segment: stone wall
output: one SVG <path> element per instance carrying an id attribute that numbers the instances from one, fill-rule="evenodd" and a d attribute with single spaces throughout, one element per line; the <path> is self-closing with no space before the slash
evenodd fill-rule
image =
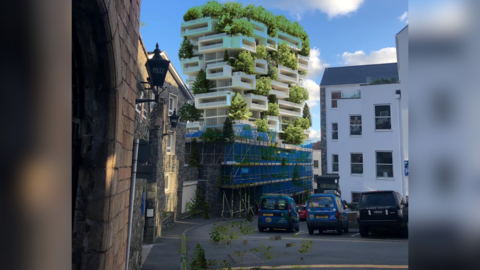
<path id="1" fill-rule="evenodd" d="M 143 242 L 144 228 L 145 219 L 144 218 L 144 207 L 143 200 L 146 195 L 146 180 L 142 179 L 136 179 L 135 192 L 133 213 L 132 222 L 131 241 L 130 250 L 129 269 L 139 270 L 141 269 L 142 253 Z"/>
<path id="2" fill-rule="evenodd" d="M 126 261 L 127 229 L 133 142 L 135 131 L 135 105 L 137 74 L 137 55 L 139 31 L 140 0 L 124 1 L 74 1 L 72 8 L 72 32 L 74 56 L 77 67 L 74 71 L 79 81 L 79 91 L 84 99 L 75 101 L 83 110 L 77 122 L 81 133 L 77 142 L 79 146 L 77 167 L 73 172 L 75 178 L 79 177 L 75 195 L 72 246 L 72 269 L 124 269 Z"/>
<path id="3" fill-rule="evenodd" d="M 175 213 L 171 212 L 168 212 L 166 216 L 166 217 L 163 218 L 162 227 L 164 229 L 173 226 L 175 221 Z"/>
<path id="4" fill-rule="evenodd" d="M 326 112 L 326 92 L 324 87 L 320 87 L 320 99 L 321 115 L 320 119 L 322 119 L 321 122 L 321 147 L 320 145 L 321 153 L 321 167 L 322 175 L 326 175 L 327 173 L 327 144 L 326 125 L 327 121 Z"/>

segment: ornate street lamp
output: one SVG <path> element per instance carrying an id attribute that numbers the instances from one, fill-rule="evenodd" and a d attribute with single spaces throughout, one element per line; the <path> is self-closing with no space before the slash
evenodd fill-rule
<path id="1" fill-rule="evenodd" d="M 170 121 L 170 124 L 167 124 L 167 126 L 170 125 L 173 132 L 174 129 L 175 131 L 176 125 L 177 127 L 179 117 L 176 113 L 176 110 L 174 110 L 173 114 L 169 117 Z M 162 134 L 162 137 L 166 135 L 170 135 L 167 133 L 169 132 Z"/>

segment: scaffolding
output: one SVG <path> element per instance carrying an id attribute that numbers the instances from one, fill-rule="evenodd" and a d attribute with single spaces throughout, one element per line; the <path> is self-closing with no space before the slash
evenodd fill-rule
<path id="1" fill-rule="evenodd" d="M 191 156 L 195 150 L 202 166 L 215 165 L 221 166 L 221 179 L 217 180 L 217 186 L 222 189 L 222 216 L 226 213 L 231 216 L 238 214 L 239 216 L 254 212 L 258 205 L 259 198 L 266 193 L 282 194 L 294 197 L 312 190 L 313 172 L 312 158 L 313 154 L 311 141 L 305 141 L 300 145 L 283 144 L 275 131 L 263 132 L 258 132 L 254 126 L 247 124 L 234 124 L 235 142 L 224 142 L 221 132 L 211 130 L 219 126 L 211 127 L 210 133 L 221 137 L 208 139 L 202 138 L 204 142 L 192 143 L 192 139 L 199 140 L 205 132 L 200 131 L 188 134 L 186 138 L 191 138 L 187 143 L 184 162 L 189 163 Z M 198 177 L 208 178 L 207 174 Z"/>

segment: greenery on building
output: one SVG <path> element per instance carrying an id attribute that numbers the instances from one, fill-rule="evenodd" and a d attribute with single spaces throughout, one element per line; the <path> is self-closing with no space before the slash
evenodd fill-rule
<path id="1" fill-rule="evenodd" d="M 254 75 L 255 73 L 255 60 L 249 51 L 242 51 L 234 61 L 233 66 L 235 70 L 241 71 L 246 73 L 247 74 Z"/>
<path id="2" fill-rule="evenodd" d="M 207 128 L 202 134 L 199 138 L 201 142 L 206 143 L 217 143 L 222 141 L 223 139 L 223 134 L 221 130 L 214 128 Z"/>
<path id="3" fill-rule="evenodd" d="M 191 149 L 189 161 L 188 163 L 189 167 L 200 167 L 201 163 L 200 162 L 200 154 L 198 148 L 198 144 L 196 139 L 195 137 L 192 141 L 191 145 Z"/>
<path id="4" fill-rule="evenodd" d="M 271 89 L 271 79 L 268 77 L 262 77 L 256 80 L 256 89 L 252 92 L 257 95 L 262 95 L 266 96 L 270 94 L 269 93 Z"/>
<path id="5" fill-rule="evenodd" d="M 223 61 L 228 63 L 230 58 L 229 55 L 228 49 L 227 51 L 226 49 L 224 53 L 224 57 Z"/>
<path id="6" fill-rule="evenodd" d="M 251 37 L 255 36 L 254 35 L 254 28 L 252 24 L 246 19 L 235 19 L 232 24 L 230 28 L 226 28 L 226 33 L 229 34 L 233 36 L 237 35 L 241 35 Z"/>
<path id="7" fill-rule="evenodd" d="M 378 84 L 382 84 L 397 83 L 398 81 L 398 79 L 394 78 L 389 79 L 383 78 L 382 79 L 378 79 L 371 82 L 369 83 L 372 85 Z"/>
<path id="8" fill-rule="evenodd" d="M 279 64 L 294 70 L 298 70 L 298 61 L 296 56 L 295 53 L 291 52 L 288 43 L 284 42 L 283 42 L 278 45 L 277 55 L 278 53 L 278 62 Z"/>
<path id="9" fill-rule="evenodd" d="M 252 112 L 248 109 L 246 104 L 242 97 L 239 93 L 236 93 L 234 97 L 233 96 L 232 101 L 230 109 L 229 117 L 235 120 L 245 120 L 249 119 L 252 115 Z"/>
<path id="10" fill-rule="evenodd" d="M 268 103 L 268 111 L 266 113 L 267 115 L 274 116 L 279 116 L 279 107 L 277 103 Z"/>
<path id="11" fill-rule="evenodd" d="M 184 38 L 181 44 L 178 55 L 179 57 L 179 59 L 189 59 L 193 57 L 193 45 L 187 37 L 184 37 Z"/>
<path id="12" fill-rule="evenodd" d="M 192 91 L 194 95 L 208 92 L 212 86 L 212 82 L 208 81 L 206 75 L 207 75 L 205 71 L 202 68 L 198 73 L 192 87 Z"/>
<path id="13" fill-rule="evenodd" d="M 204 5 L 202 6 L 201 11 L 203 17 L 210 17 L 213 19 L 219 19 L 222 15 L 223 9 L 223 5 L 219 3 L 216 1 L 209 1 Z"/>
<path id="14" fill-rule="evenodd" d="M 308 104 L 309 103 L 305 103 L 303 110 L 303 118 L 305 118 L 309 120 L 309 127 L 313 126 L 312 125 L 312 119 L 310 111 Z"/>
<path id="15" fill-rule="evenodd" d="M 278 78 L 278 71 L 277 67 L 272 64 L 269 63 L 268 66 L 267 76 L 272 80 L 277 80 Z"/>
<path id="16" fill-rule="evenodd" d="M 267 119 L 261 119 L 259 118 L 255 120 L 255 124 L 257 128 L 257 131 L 260 132 L 267 132 L 268 130 L 268 126 Z"/>
<path id="17" fill-rule="evenodd" d="M 296 127 L 299 127 L 305 130 L 309 128 L 310 128 L 310 123 L 309 119 L 305 118 L 299 118 L 301 117 L 297 118 L 293 121 L 293 125 Z"/>
<path id="18" fill-rule="evenodd" d="M 266 49 L 266 46 L 262 45 L 257 45 L 256 48 L 256 53 L 254 53 L 254 57 L 257 59 L 261 59 L 266 60 L 268 56 L 268 53 Z"/>
<path id="19" fill-rule="evenodd" d="M 308 73 L 309 72 L 305 71 L 301 70 L 303 71 L 298 71 L 298 74 L 302 76 L 306 76 Z"/>
<path id="20" fill-rule="evenodd" d="M 225 142 L 229 142 L 231 143 L 235 142 L 235 135 L 233 127 L 233 124 L 230 118 L 228 117 L 227 117 L 224 123 L 223 130 L 223 137 Z"/>
<path id="21" fill-rule="evenodd" d="M 194 20 L 198 19 L 202 17 L 201 7 L 193 7 L 189 9 L 188 9 L 186 13 L 183 17 L 184 21 L 187 21 Z"/>
<path id="22" fill-rule="evenodd" d="M 191 121 L 189 122 L 194 122 L 200 120 L 201 116 L 202 116 L 199 110 L 197 109 L 196 108 L 194 103 L 187 103 L 187 102 L 180 108 L 179 113 L 180 116 L 179 121 L 184 122 Z"/>
<path id="23" fill-rule="evenodd" d="M 306 139 L 306 135 L 304 133 L 304 129 L 298 126 L 294 126 L 294 124 L 290 123 L 284 132 L 282 137 L 284 138 L 285 142 L 285 143 L 290 144 L 298 145 L 302 144 L 305 139 Z"/>
<path id="24" fill-rule="evenodd" d="M 299 104 L 303 104 L 301 103 L 309 99 L 309 95 L 308 91 L 304 88 L 300 86 L 296 85 L 295 85 L 289 88 L 289 98 L 285 99 L 288 101 L 293 102 Z"/>
<path id="25" fill-rule="evenodd" d="M 200 270 L 204 270 L 208 269 L 208 266 L 207 261 L 205 256 L 205 252 L 204 250 L 198 242 L 196 246 L 190 262 L 190 269 Z"/>

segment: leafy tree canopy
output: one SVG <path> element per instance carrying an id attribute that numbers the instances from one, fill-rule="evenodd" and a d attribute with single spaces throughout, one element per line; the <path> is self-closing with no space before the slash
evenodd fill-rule
<path id="1" fill-rule="evenodd" d="M 242 71 L 246 73 L 251 75 L 255 74 L 255 64 L 254 59 L 249 51 L 242 51 L 239 55 L 235 60 L 233 66 L 236 70 Z"/>
<path id="2" fill-rule="evenodd" d="M 309 103 L 305 103 L 303 110 L 303 118 L 304 118 L 309 120 L 309 127 L 313 126 L 312 125 L 312 120 L 310 110 L 308 104 Z"/>
<path id="3" fill-rule="evenodd" d="M 260 132 L 267 132 L 268 130 L 268 124 L 266 119 L 261 119 L 259 118 L 255 120 L 255 124 L 257 127 L 257 131 Z"/>
<path id="4" fill-rule="evenodd" d="M 310 121 L 306 118 L 301 118 L 299 117 L 298 119 L 297 117 L 293 123 L 293 124 L 295 127 L 299 127 L 303 129 L 304 130 L 308 129 L 310 126 Z"/>
<path id="5" fill-rule="evenodd" d="M 261 59 L 266 60 L 268 56 L 267 49 L 266 51 L 266 46 L 262 45 L 257 45 L 256 48 L 256 53 L 254 55 L 256 59 Z"/>
<path id="6" fill-rule="evenodd" d="M 266 113 L 267 115 L 274 116 L 278 116 L 279 114 L 279 107 L 277 103 L 268 103 L 268 111 Z"/>
<path id="7" fill-rule="evenodd" d="M 226 34 L 235 35 L 240 35 L 240 34 L 244 36 L 253 37 L 254 35 L 254 28 L 252 24 L 246 19 L 235 19 L 231 25 L 231 26 Z"/>
<path id="8" fill-rule="evenodd" d="M 305 136 L 304 131 L 305 130 L 300 127 L 296 127 L 292 124 L 289 124 L 287 128 L 284 132 L 284 136 L 286 144 L 291 144 L 298 145 L 302 144 L 304 139 L 306 139 L 306 134 Z"/>
<path id="9" fill-rule="evenodd" d="M 184 122 L 188 121 L 193 122 L 197 121 L 201 118 L 201 114 L 199 110 L 195 108 L 195 107 L 194 103 L 190 104 L 191 103 L 184 103 L 184 105 L 180 108 L 179 112 L 180 116 L 179 121 Z"/>
<path id="10" fill-rule="evenodd" d="M 213 19 L 218 19 L 221 17 L 223 10 L 223 5 L 219 3 L 216 1 L 209 1 L 204 5 L 202 6 L 201 11 L 203 17 L 210 17 Z"/>
<path id="11" fill-rule="evenodd" d="M 298 74 L 304 76 L 305 76 L 309 73 L 306 71 L 298 71 Z"/>
<path id="12" fill-rule="evenodd" d="M 252 112 L 248 109 L 246 104 L 242 97 L 239 93 L 235 93 L 237 94 L 232 98 L 232 103 L 230 109 L 229 117 L 230 117 L 235 120 L 245 120 L 249 119 L 252 115 Z"/>
<path id="13" fill-rule="evenodd" d="M 194 95 L 208 92 L 212 85 L 212 84 L 206 77 L 206 73 L 202 68 L 197 75 L 192 87 L 192 91 Z"/>
<path id="14" fill-rule="evenodd" d="M 289 98 L 288 98 L 285 100 L 299 104 L 300 104 L 304 101 L 308 100 L 309 99 L 309 95 L 308 91 L 304 88 L 300 86 L 296 85 L 295 85 L 289 88 Z"/>
<path id="15" fill-rule="evenodd" d="M 271 89 L 271 79 L 268 77 L 262 77 L 256 80 L 256 88 L 253 92 L 254 94 L 259 95 L 268 95 Z"/>
<path id="16" fill-rule="evenodd" d="M 298 70 L 298 61 L 296 55 L 292 52 L 290 51 L 289 46 L 286 42 L 282 42 L 278 47 L 278 60 L 279 64 L 280 64 L 294 70 Z"/>
<path id="17" fill-rule="evenodd" d="M 193 7 L 187 10 L 187 11 L 183 17 L 184 21 L 188 21 L 198 19 L 202 16 L 201 7 L 196 6 L 198 7 Z"/>
<path id="18" fill-rule="evenodd" d="M 180 59 L 189 59 L 193 57 L 193 45 L 187 37 L 184 37 L 184 38 L 181 44 L 178 55 Z"/>

